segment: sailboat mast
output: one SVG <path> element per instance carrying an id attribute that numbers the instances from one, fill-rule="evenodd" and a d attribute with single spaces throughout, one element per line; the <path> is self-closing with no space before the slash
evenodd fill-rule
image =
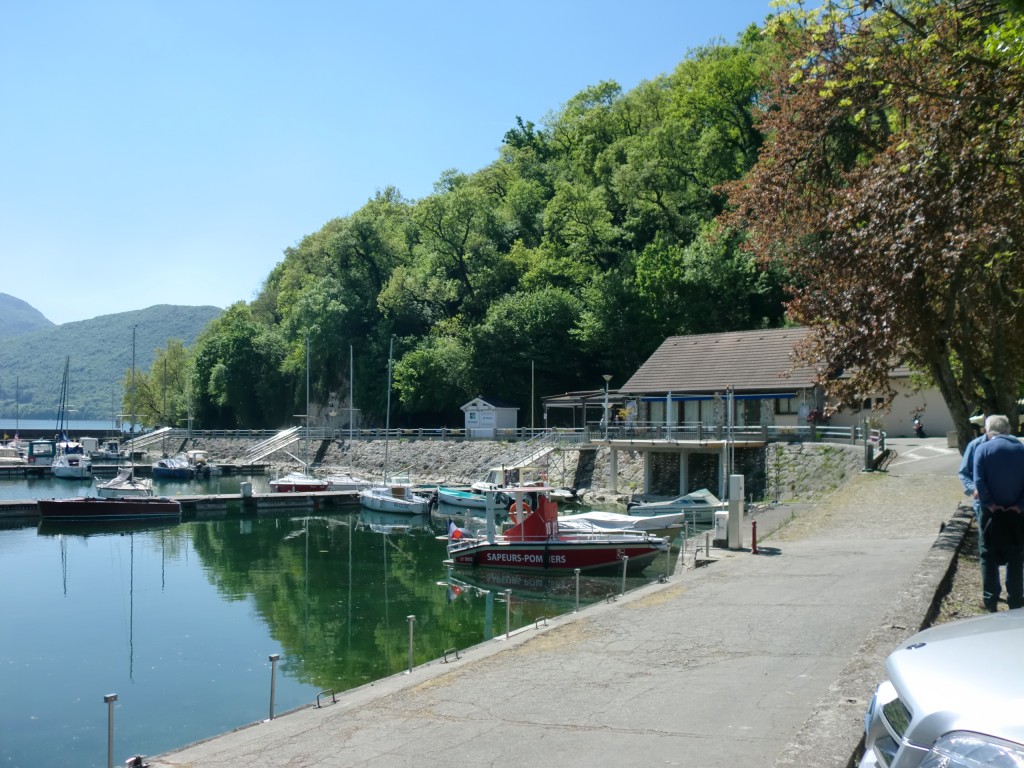
<path id="1" fill-rule="evenodd" d="M 131 421 L 130 428 L 130 433 L 129 448 L 132 467 L 134 464 L 134 452 L 133 448 L 134 436 L 135 408 L 135 371 L 136 331 L 137 326 L 132 325 L 132 348 L 131 369 L 130 392 L 130 417 Z"/>
<path id="2" fill-rule="evenodd" d="M 309 426 L 310 380 L 310 357 L 309 336 L 307 332 L 306 337 L 306 405 L 305 411 L 306 417 L 305 425 L 304 470 L 308 475 L 309 469 Z"/>

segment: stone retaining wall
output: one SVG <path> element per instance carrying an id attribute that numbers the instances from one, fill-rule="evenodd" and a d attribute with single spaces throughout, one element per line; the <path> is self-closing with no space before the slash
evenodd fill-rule
<path id="1" fill-rule="evenodd" d="M 861 470 L 863 462 L 863 447 L 829 443 L 773 443 L 739 463 L 746 468 L 748 493 L 757 501 L 813 501 L 842 485 L 847 479 Z M 481 479 L 490 467 L 514 463 L 523 453 L 523 444 L 494 441 L 399 440 L 389 441 L 387 448 L 389 473 L 407 473 L 416 482 L 435 484 L 462 484 Z M 556 450 L 548 456 L 548 480 L 555 486 L 585 489 L 584 498 L 592 504 L 622 505 L 643 488 L 644 463 L 639 452 L 619 451 L 617 494 L 610 491 L 608 449 L 583 449 L 585 471 L 581 471 L 581 449 L 573 447 Z M 381 478 L 384 469 L 385 443 L 381 440 L 333 441 L 324 452 L 318 470 L 324 473 L 344 469 L 369 478 Z M 216 462 L 233 463 L 242 462 L 247 451 L 257 441 L 237 438 L 193 439 L 188 446 L 207 450 Z M 295 469 L 296 463 L 282 451 L 268 458 L 271 475 Z M 315 455 L 322 446 L 318 443 L 310 445 L 310 454 Z M 301 456 L 302 448 L 292 447 L 291 452 Z"/>

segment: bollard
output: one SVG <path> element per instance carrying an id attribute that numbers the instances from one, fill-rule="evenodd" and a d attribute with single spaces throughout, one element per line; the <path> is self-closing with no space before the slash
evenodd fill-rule
<path id="1" fill-rule="evenodd" d="M 580 577 L 581 569 L 577 568 L 574 569 L 575 581 L 575 594 L 576 600 L 574 613 L 579 611 L 580 591 Z"/>
<path id="2" fill-rule="evenodd" d="M 274 718 L 276 684 L 276 666 L 277 662 L 280 658 L 280 654 L 271 654 L 268 658 L 271 663 L 271 684 L 270 691 L 269 714 L 269 719 L 271 722 Z"/>
<path id="3" fill-rule="evenodd" d="M 705 557 L 710 559 L 710 531 L 705 534 Z"/>
<path id="4" fill-rule="evenodd" d="M 114 704 L 117 700 L 117 694 L 109 694 L 104 696 L 104 702 L 108 704 L 108 755 L 107 764 L 108 768 L 113 768 L 113 742 L 114 720 Z"/>
<path id="5" fill-rule="evenodd" d="M 756 520 L 752 522 L 752 543 L 751 554 L 758 554 L 757 543 L 757 524 Z"/>
<path id="6" fill-rule="evenodd" d="M 506 640 L 510 639 L 510 624 L 511 602 L 511 597 L 512 593 L 511 589 L 505 589 L 506 603 Z"/>
<path id="7" fill-rule="evenodd" d="M 626 590 L 626 577 L 629 557 L 627 555 L 623 555 L 622 560 L 623 560 L 622 581 L 621 595 L 625 596 L 624 595 Z"/>
<path id="8" fill-rule="evenodd" d="M 407 674 L 411 674 L 413 668 L 414 640 L 414 629 L 415 615 L 408 615 L 407 619 L 409 627 L 409 638 L 408 661 L 408 665 Z"/>

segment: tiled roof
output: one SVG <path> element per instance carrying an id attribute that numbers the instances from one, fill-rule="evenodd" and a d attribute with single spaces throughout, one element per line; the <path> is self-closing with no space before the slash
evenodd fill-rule
<path id="1" fill-rule="evenodd" d="M 792 356 L 795 346 L 808 335 L 809 329 L 801 327 L 751 331 L 669 337 L 619 390 L 625 393 L 637 394 L 652 393 L 707 393 L 720 391 L 731 385 L 737 392 L 762 392 L 799 389 L 814 386 L 816 373 L 813 369 L 805 367 L 793 369 Z"/>

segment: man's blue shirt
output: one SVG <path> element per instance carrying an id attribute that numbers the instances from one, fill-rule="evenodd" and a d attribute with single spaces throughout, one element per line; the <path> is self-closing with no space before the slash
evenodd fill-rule
<path id="1" fill-rule="evenodd" d="M 1024 445 L 1013 435 L 996 434 L 983 444 L 976 448 L 974 458 L 974 482 L 979 495 L 979 500 L 982 506 L 1018 507 L 1024 511 Z"/>
<path id="2" fill-rule="evenodd" d="M 969 442 L 963 454 L 958 474 L 966 495 L 973 496 L 975 490 L 974 469 L 974 457 L 977 448 L 986 441 L 987 436 L 984 432 Z"/>

